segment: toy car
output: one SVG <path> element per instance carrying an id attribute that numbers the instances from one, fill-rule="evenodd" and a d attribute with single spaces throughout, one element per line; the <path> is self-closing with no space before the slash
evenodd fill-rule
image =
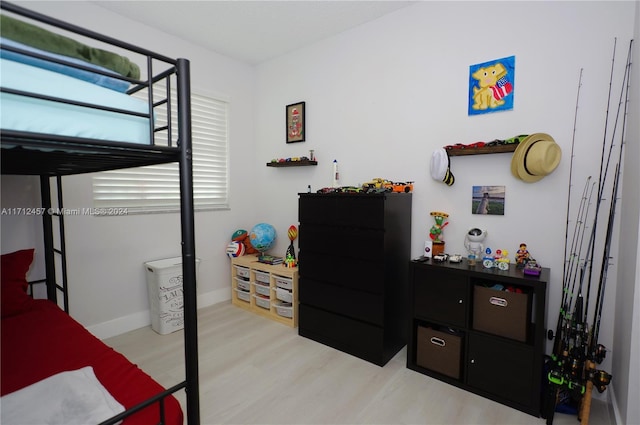
<path id="1" fill-rule="evenodd" d="M 449 257 L 449 262 L 452 263 L 460 263 L 462 260 L 462 256 L 459 254 L 454 254 Z"/>
<path id="2" fill-rule="evenodd" d="M 395 182 L 391 183 L 391 188 L 393 192 L 402 193 L 409 193 L 413 191 L 413 182 Z"/>
<path id="3" fill-rule="evenodd" d="M 449 257 L 449 255 L 444 253 L 442 254 L 440 254 L 433 256 L 433 261 L 436 262 L 445 262 Z"/>

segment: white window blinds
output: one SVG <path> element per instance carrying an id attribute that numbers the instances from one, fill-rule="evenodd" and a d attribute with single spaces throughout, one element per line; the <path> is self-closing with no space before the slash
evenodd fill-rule
<path id="1" fill-rule="evenodd" d="M 192 121 L 194 203 L 196 210 L 228 208 L 228 102 L 192 93 L 191 97 Z M 94 207 L 99 208 L 126 208 L 129 213 L 166 212 L 179 211 L 180 194 L 178 164 L 172 163 L 151 166 L 108 171 L 95 174 L 93 180 Z M 165 110 L 156 110 L 156 126 L 165 125 L 167 118 Z M 178 128 L 174 121 L 172 125 L 173 131 Z M 174 134 L 173 141 L 178 138 Z"/>

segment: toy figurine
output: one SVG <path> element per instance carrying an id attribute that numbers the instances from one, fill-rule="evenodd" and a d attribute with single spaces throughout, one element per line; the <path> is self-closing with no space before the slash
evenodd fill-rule
<path id="1" fill-rule="evenodd" d="M 287 249 L 285 257 L 288 261 L 288 267 L 296 267 L 297 263 L 293 241 L 297 238 L 298 231 L 295 225 L 291 225 L 288 230 L 288 236 L 290 240 L 290 244 Z"/>
<path id="2" fill-rule="evenodd" d="M 435 211 L 430 213 L 431 216 L 434 217 L 435 223 L 430 230 L 430 237 L 435 243 L 445 242 L 440 239 L 442 233 L 442 229 L 450 222 L 444 222 L 445 219 L 449 217 L 449 214 L 442 212 L 437 212 Z"/>
<path id="3" fill-rule="evenodd" d="M 485 255 L 486 254 L 483 258 L 483 263 L 482 263 L 485 268 L 491 268 L 495 267 L 495 260 L 493 256 L 492 257 L 492 252 L 491 248 L 487 247 L 485 251 Z"/>
<path id="4" fill-rule="evenodd" d="M 517 252 L 516 253 L 516 267 L 520 269 L 524 268 L 529 259 L 530 256 L 525 243 L 521 243 Z"/>
<path id="5" fill-rule="evenodd" d="M 494 259 L 496 266 L 499 270 L 505 271 L 509 269 L 509 261 L 508 254 L 509 254 L 507 250 L 497 250 Z"/>
<path id="6" fill-rule="evenodd" d="M 484 247 L 482 243 L 487 235 L 487 231 L 485 229 L 484 231 L 478 228 L 470 228 L 465 237 L 464 245 L 468 252 L 468 261 L 470 266 L 474 266 L 480 254 L 484 249 Z"/>

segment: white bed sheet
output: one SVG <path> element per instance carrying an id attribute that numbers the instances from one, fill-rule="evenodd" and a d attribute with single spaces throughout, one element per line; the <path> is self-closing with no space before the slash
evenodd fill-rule
<path id="1" fill-rule="evenodd" d="M 123 406 L 113 398 L 96 377 L 92 367 L 88 366 L 77 370 L 62 372 L 0 398 L 1 416 L 2 422 L 8 424 L 37 425 L 82 425 L 97 424 L 118 414 L 125 410 Z"/>
<path id="2" fill-rule="evenodd" d="M 17 130 L 77 137 L 145 144 L 150 144 L 148 119 L 83 107 L 21 96 L 8 93 L 0 93 L 0 130 Z M 139 99 L 68 76 L 1 58 L 0 63 L 0 85 L 7 88 L 44 94 L 57 97 L 144 113 L 148 111 L 147 103 Z"/>

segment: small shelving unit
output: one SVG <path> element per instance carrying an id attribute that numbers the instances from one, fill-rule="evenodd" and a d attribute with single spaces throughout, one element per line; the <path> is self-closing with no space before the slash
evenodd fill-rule
<path id="1" fill-rule="evenodd" d="M 268 162 L 266 165 L 269 167 L 287 167 L 310 166 L 315 166 L 317 165 L 317 161 L 305 160 L 297 160 L 299 161 L 295 161 L 273 162 Z"/>
<path id="2" fill-rule="evenodd" d="M 297 327 L 298 319 L 298 268 L 289 268 L 282 265 L 271 265 L 258 262 L 257 255 L 247 255 L 231 259 L 231 274 L 232 304 L 236 306 L 291 327 Z"/>
<path id="3" fill-rule="evenodd" d="M 468 148 L 446 149 L 448 154 L 450 157 L 454 156 L 477 155 L 484 154 L 501 153 L 505 153 L 514 152 L 519 144 L 516 143 L 503 145 L 491 146 L 476 147 Z"/>

